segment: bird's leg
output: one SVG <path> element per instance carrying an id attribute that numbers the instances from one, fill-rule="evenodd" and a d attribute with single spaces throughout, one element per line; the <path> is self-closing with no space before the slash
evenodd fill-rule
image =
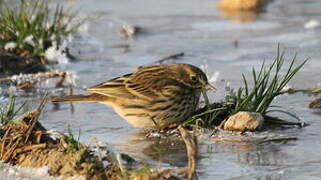
<path id="1" fill-rule="evenodd" d="M 154 120 L 154 118 L 149 115 L 148 115 L 154 124 L 157 131 L 160 132 L 161 128 L 159 124 Z"/>

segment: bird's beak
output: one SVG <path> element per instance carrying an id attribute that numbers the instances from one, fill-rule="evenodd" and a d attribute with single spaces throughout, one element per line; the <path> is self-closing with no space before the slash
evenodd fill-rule
<path id="1" fill-rule="evenodd" d="M 210 90 L 216 91 L 216 88 L 212 85 L 208 83 L 209 84 L 206 84 L 204 89 L 207 91 Z"/>

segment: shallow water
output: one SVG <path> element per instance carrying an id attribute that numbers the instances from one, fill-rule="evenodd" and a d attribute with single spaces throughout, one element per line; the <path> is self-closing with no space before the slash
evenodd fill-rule
<path id="1" fill-rule="evenodd" d="M 137 66 L 153 64 L 157 60 L 172 54 L 184 52 L 185 56 L 174 62 L 190 63 L 199 66 L 207 66 L 208 75 L 220 74 L 214 83 L 219 91 L 210 94 L 212 101 L 219 101 L 224 94 L 224 88 L 227 83 L 236 88 L 241 85 L 241 74 L 245 73 L 249 77 L 251 68 L 260 66 L 263 59 L 271 60 L 276 56 L 277 42 L 287 49 L 287 57 L 291 57 L 298 51 L 298 62 L 307 57 L 312 58 L 304 68 L 290 84 L 293 88 L 305 88 L 320 85 L 321 51 L 321 27 L 312 29 L 305 29 L 303 25 L 312 19 L 321 20 L 321 1 L 311 0 L 291 0 L 275 1 L 269 4 L 265 12 L 258 15 L 248 15 L 241 23 L 239 18 L 224 14 L 216 8 L 216 1 L 204 0 L 161 0 L 141 0 L 135 1 L 125 0 L 121 1 L 115 0 L 103 1 L 93 0 L 60 1 L 76 9 L 84 16 L 98 17 L 84 25 L 81 29 L 79 37 L 72 42 L 71 49 L 79 60 L 68 64 L 58 66 L 58 68 L 75 72 L 77 76 L 75 93 L 83 93 L 84 88 L 112 78 L 135 70 Z M 199 179 L 270 179 L 274 180 L 289 179 L 321 179 L 320 129 L 321 124 L 319 112 L 308 109 L 308 102 L 317 97 L 299 93 L 292 95 L 285 95 L 277 99 L 276 103 L 297 114 L 311 126 L 301 128 L 295 128 L 283 130 L 271 130 L 253 135 L 271 134 L 297 137 L 299 140 L 280 143 L 265 143 L 261 144 L 243 143 L 211 142 L 206 137 L 200 139 L 200 157 L 197 164 Z M 156 164 L 160 163 L 166 166 L 185 166 L 186 160 L 184 147 L 181 142 L 175 140 L 159 141 L 145 140 L 143 136 L 136 134 L 140 130 L 133 128 L 118 116 L 111 109 L 97 103 L 73 103 L 74 110 L 72 114 L 70 103 L 61 103 L 58 109 L 49 103 L 46 107 L 41 120 L 45 127 L 52 130 L 65 131 L 68 123 L 76 135 L 81 130 L 80 136 L 81 141 L 93 144 L 94 137 L 100 141 L 112 145 L 114 149 Z M 137 25 L 143 28 L 143 32 L 131 40 L 121 38 L 119 32 L 121 27 L 126 24 Z M 30 95 L 18 99 L 34 102 L 38 101 L 39 95 Z M 122 45 L 129 45 L 129 48 L 114 48 Z"/>

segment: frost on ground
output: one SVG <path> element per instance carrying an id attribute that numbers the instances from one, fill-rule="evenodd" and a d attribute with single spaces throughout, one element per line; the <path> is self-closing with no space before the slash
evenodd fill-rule
<path id="1" fill-rule="evenodd" d="M 47 167 L 37 168 L 28 168 L 16 166 L 11 166 L 7 164 L 3 163 L 0 163 L 0 179 L 21 180 L 44 180 L 42 179 L 51 180 L 60 180 L 63 178 L 59 177 L 53 177 L 48 174 L 48 169 Z M 76 177 L 70 177 L 66 179 L 68 180 L 81 180 L 86 178 L 79 176 L 74 176 Z"/>
<path id="2" fill-rule="evenodd" d="M 44 87 L 47 92 L 49 86 L 50 87 L 54 87 L 56 88 L 52 91 L 58 90 L 62 87 L 74 87 L 76 83 L 75 84 L 75 80 L 76 76 L 75 73 L 70 72 L 53 71 L 49 72 L 44 72 L 33 74 L 24 74 L 14 75 L 10 77 L 0 79 L 0 82 L 6 82 L 9 86 L 9 87 L 6 93 L 10 95 L 11 94 L 16 94 L 17 90 L 25 90 L 23 91 L 34 89 L 32 90 L 41 91 L 41 87 Z M 0 91 L 1 93 L 1 88 Z"/>
<path id="3" fill-rule="evenodd" d="M 305 22 L 304 28 L 307 29 L 313 29 L 321 27 L 321 22 L 317 20 L 313 19 L 309 20 L 306 24 Z"/>
<path id="4" fill-rule="evenodd" d="M 210 70 L 208 66 L 207 60 L 204 60 L 203 64 L 200 65 L 200 68 L 204 71 L 208 78 L 208 81 L 211 83 L 216 83 L 218 80 L 220 75 L 219 71 L 218 73 L 217 71 L 213 73 L 214 72 L 210 72 Z"/>
<path id="5" fill-rule="evenodd" d="M 33 74 L 24 74 L 14 75 L 8 78 L 5 79 L 8 81 L 10 81 L 15 84 L 19 85 L 23 83 L 28 81 L 29 82 L 42 81 L 48 79 L 48 78 L 59 77 L 65 74 L 66 78 L 66 82 L 69 84 L 74 85 L 75 81 L 75 77 L 73 73 L 69 72 L 52 71 L 50 72 L 41 73 Z"/>
<path id="6" fill-rule="evenodd" d="M 5 44 L 4 49 L 7 50 L 11 50 L 17 47 L 17 44 L 14 42 L 9 42 Z"/>
<path id="7" fill-rule="evenodd" d="M 54 41 L 53 40 L 53 45 L 46 50 L 45 53 L 45 57 L 48 61 L 55 62 L 61 64 L 67 64 L 69 61 L 69 57 L 68 59 L 66 51 L 68 42 L 70 42 L 71 41 L 71 38 L 69 38 L 70 40 L 66 40 L 58 47 L 57 43 Z"/>

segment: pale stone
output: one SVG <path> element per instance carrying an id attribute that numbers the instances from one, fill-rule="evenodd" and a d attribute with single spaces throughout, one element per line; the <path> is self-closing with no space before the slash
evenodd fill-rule
<path id="1" fill-rule="evenodd" d="M 256 10 L 260 8 L 266 4 L 266 3 L 271 0 L 220 0 L 218 3 L 218 7 L 223 9 L 240 10 Z"/>
<path id="2" fill-rule="evenodd" d="M 321 22 L 317 20 L 313 19 L 309 21 L 304 25 L 305 30 L 306 29 L 313 29 L 317 28 L 321 26 Z"/>
<path id="3" fill-rule="evenodd" d="M 229 117 L 225 122 L 222 127 L 226 130 L 237 131 L 245 131 L 247 130 L 254 131 L 262 127 L 264 120 L 263 116 L 259 113 L 253 112 L 239 112 Z"/>

